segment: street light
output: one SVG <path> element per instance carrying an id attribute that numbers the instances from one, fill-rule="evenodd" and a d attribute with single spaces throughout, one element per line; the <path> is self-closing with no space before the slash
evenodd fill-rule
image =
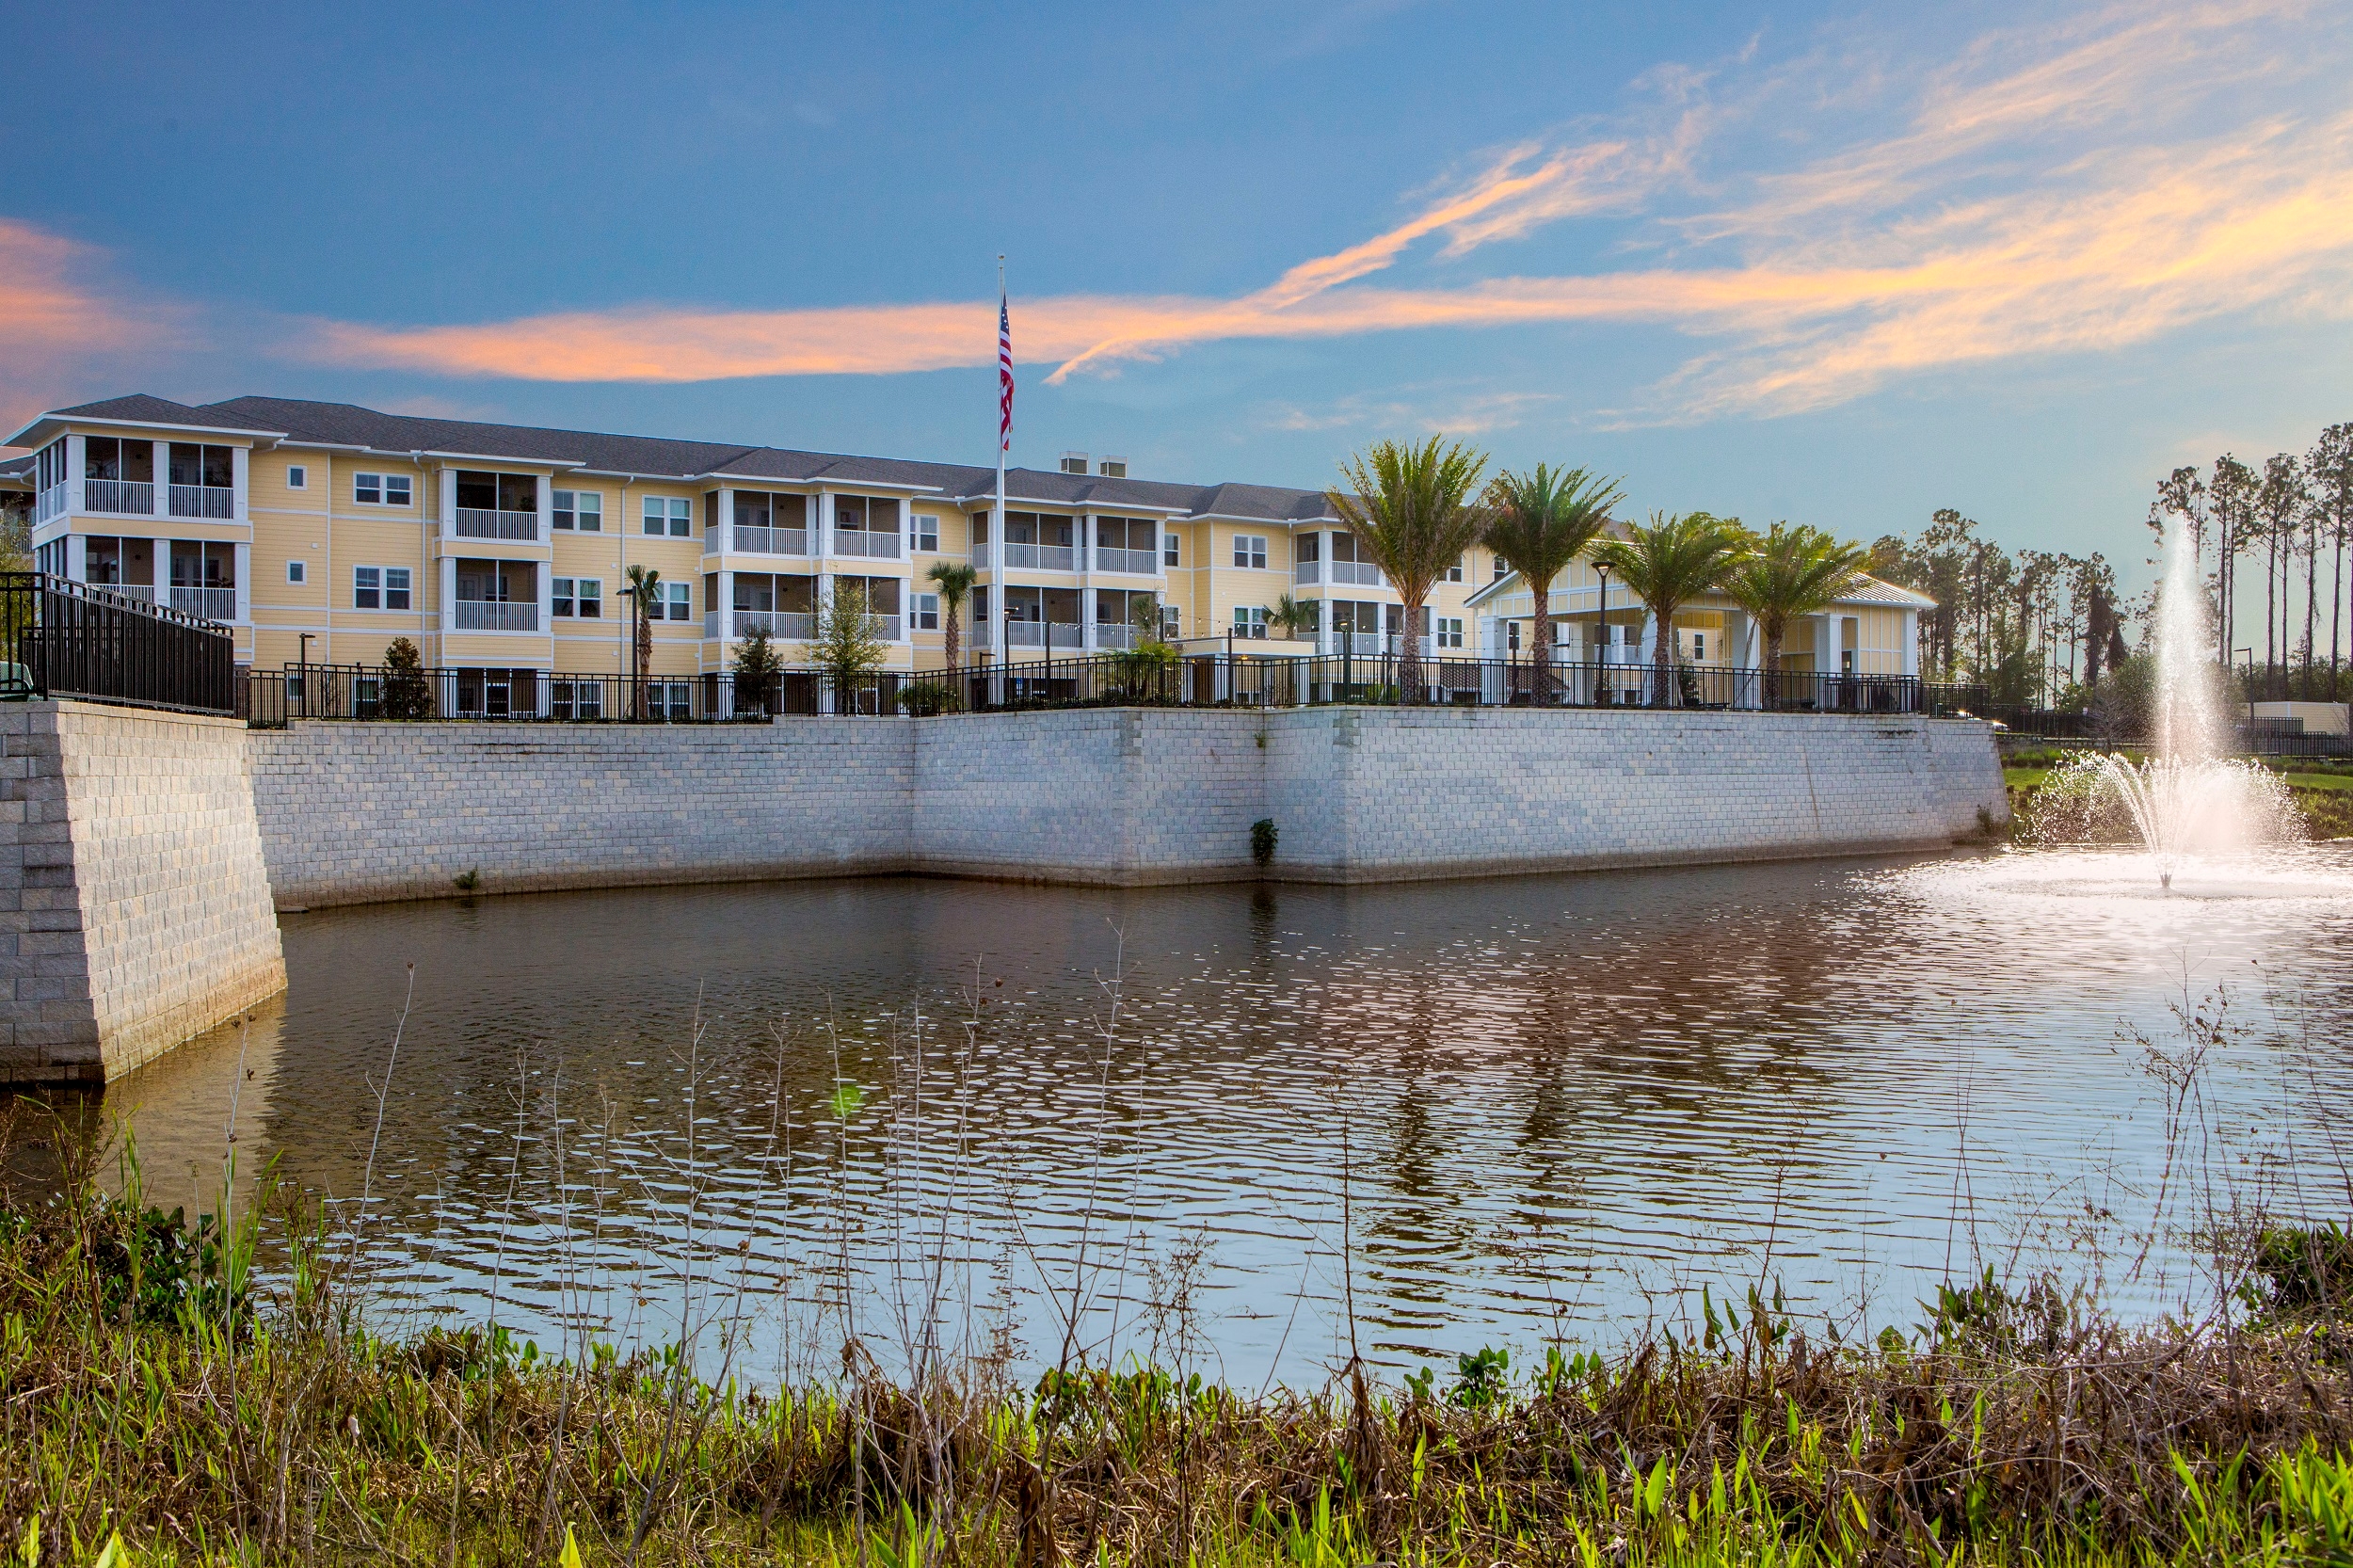
<path id="1" fill-rule="evenodd" d="M 1604 682 L 1606 679 L 1607 643 L 1607 592 L 1609 570 L 1608 563 L 1596 561 L 1595 568 L 1599 582 L 1595 643 L 1593 661 L 1596 666 L 1594 684 L 1594 706 L 1601 706 L 1604 702 Z"/>

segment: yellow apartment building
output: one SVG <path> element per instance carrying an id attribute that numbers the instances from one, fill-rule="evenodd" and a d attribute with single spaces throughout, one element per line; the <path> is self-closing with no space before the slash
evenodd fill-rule
<path id="1" fill-rule="evenodd" d="M 411 638 L 428 665 L 456 672 L 461 711 L 500 710 L 504 690 L 549 692 L 548 677 L 626 674 L 631 626 L 622 599 L 633 567 L 657 574 L 652 676 L 674 681 L 728 668 L 744 633 L 764 628 L 789 664 L 805 664 L 819 607 L 848 585 L 862 590 L 889 670 L 913 672 L 945 664 L 941 604 L 926 574 L 936 561 L 968 561 L 979 574 L 963 637 L 973 662 L 1000 665 L 1129 647 L 1142 600 L 1179 644 L 1286 653 L 1393 651 L 1404 632 L 1402 603 L 1318 490 L 1231 483 L 1206 486 L 1131 478 L 1122 459 L 1066 453 L 1053 470 L 1009 470 L 1000 515 L 994 468 L 423 418 L 344 405 L 254 396 L 193 407 L 142 393 L 45 412 L 8 439 L 32 455 L 0 466 L 0 484 L 27 494 L 38 568 L 178 608 L 231 629 L 241 664 L 378 664 L 394 638 Z M 1869 581 L 1786 639 L 1788 668 L 1867 675 L 1916 675 L 1918 594 Z M 1417 632 L 1432 656 L 1517 657 L 1533 603 L 1524 585 L 1475 548 L 1439 585 Z M 1656 630 L 1619 587 L 1605 607 L 1597 576 L 1582 562 L 1554 586 L 1555 634 L 1561 659 L 1647 662 Z M 1689 663 L 1753 668 L 1759 655 L 1754 630 L 1730 603 L 1706 599 L 1677 617 L 1672 632 Z M 1270 615 L 1286 593 L 1309 607 L 1308 624 L 1288 639 Z"/>

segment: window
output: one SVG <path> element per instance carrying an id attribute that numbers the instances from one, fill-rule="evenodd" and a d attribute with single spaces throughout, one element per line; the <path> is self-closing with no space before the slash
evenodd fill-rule
<path id="1" fill-rule="evenodd" d="M 369 566 L 354 567 L 354 584 L 353 603 L 355 609 L 377 609 L 382 607 L 381 595 L 382 568 Z"/>
<path id="2" fill-rule="evenodd" d="M 1511 574 L 1511 568 L 1506 560 L 1500 556 L 1496 556 L 1493 562 L 1493 580 L 1499 581 Z"/>
<path id="3" fill-rule="evenodd" d="M 1690 635 L 1690 658 L 1695 661 L 1704 661 L 1705 657 L 1705 632 L 1694 632 Z"/>
<path id="4" fill-rule="evenodd" d="M 601 584 L 600 579 L 576 579 L 577 616 L 582 618 L 601 618 Z"/>
<path id="5" fill-rule="evenodd" d="M 411 504 L 411 481 L 409 476 L 358 472 L 354 476 L 354 501 L 359 504 L 406 507 Z"/>
<path id="6" fill-rule="evenodd" d="M 1236 535 L 1233 540 L 1233 564 L 1238 568 L 1263 569 L 1267 567 L 1267 541 L 1264 536 Z"/>
<path id="7" fill-rule="evenodd" d="M 668 618 L 674 621 L 685 622 L 691 618 L 692 603 L 692 584 L 674 582 L 660 585 L 667 601 Z"/>
<path id="8" fill-rule="evenodd" d="M 286 565 L 287 582 L 291 584 L 301 584 L 307 583 L 307 563 L 300 560 L 289 560 Z"/>
<path id="9" fill-rule="evenodd" d="M 1464 646 L 1464 623 L 1462 618 L 1440 616 L 1435 619 L 1434 648 L 1444 649 L 1461 649 Z"/>
<path id="10" fill-rule="evenodd" d="M 911 549 L 917 552 L 938 552 L 938 519 L 936 515 L 915 514 L 911 516 Z"/>
<path id="11" fill-rule="evenodd" d="M 1163 565 L 1168 568 L 1177 568 L 1180 564 L 1179 536 L 1172 529 L 1163 535 Z"/>
<path id="12" fill-rule="evenodd" d="M 307 466 L 298 464 L 288 465 L 286 472 L 286 485 L 289 489 L 302 489 L 307 488 Z"/>
<path id="13" fill-rule="evenodd" d="M 551 717 L 562 720 L 595 720 L 602 717 L 602 683 L 593 680 L 571 680 L 558 679 L 551 681 Z"/>
<path id="14" fill-rule="evenodd" d="M 919 593 L 914 596 L 914 612 L 915 629 L 921 631 L 936 631 L 940 629 L 940 596 L 933 593 Z"/>
<path id="15" fill-rule="evenodd" d="M 600 587 L 597 580 L 583 580 L 558 576 L 551 578 L 551 614 L 556 617 L 575 617 L 575 603 L 582 604 L 579 614 L 592 616 L 598 613 L 596 607 Z M 576 599 L 575 591 L 576 584 L 582 591 Z"/>
<path id="16" fill-rule="evenodd" d="M 1267 633 L 1267 611 L 1264 607 L 1237 605 L 1233 609 L 1232 635 L 1237 638 L 1264 639 Z"/>
<path id="17" fill-rule="evenodd" d="M 406 568 L 386 568 L 384 571 L 384 609 L 395 611 L 406 611 L 411 607 L 410 585 L 410 569 Z"/>
<path id="18" fill-rule="evenodd" d="M 1163 603 L 1160 608 L 1161 639 L 1173 641 L 1180 637 L 1182 629 L 1181 612 L 1176 605 Z"/>
<path id="19" fill-rule="evenodd" d="M 693 682 L 681 680 L 654 680 L 647 684 L 647 714 L 648 718 L 687 721 L 693 718 Z"/>
<path id="20" fill-rule="evenodd" d="M 648 497 L 643 502 L 642 527 L 645 536 L 657 536 L 690 537 L 692 533 L 693 508 L 690 499 Z"/>
<path id="21" fill-rule="evenodd" d="M 1458 556 L 1456 560 L 1447 570 L 1444 577 L 1445 582 L 1459 584 L 1465 581 L 1465 556 Z"/>
<path id="22" fill-rule="evenodd" d="M 599 491 L 552 490 L 552 528 L 592 532 L 601 532 L 601 496 Z"/>

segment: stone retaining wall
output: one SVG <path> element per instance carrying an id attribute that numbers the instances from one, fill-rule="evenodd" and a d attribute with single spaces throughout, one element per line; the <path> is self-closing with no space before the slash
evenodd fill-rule
<path id="1" fill-rule="evenodd" d="M 1278 711 L 1122 710 L 782 722 L 771 728 L 310 724 L 251 734 L 258 808 L 273 888 L 281 907 L 345 904 L 482 891 L 904 872 L 1126 885 L 1251 877 L 1250 824 L 1272 817 L 1281 835 L 1276 878 L 1364 881 L 1832 854 L 1941 845 L 2008 811 L 1990 730 L 1976 722 L 1739 713 L 1337 708 Z"/>
<path id="2" fill-rule="evenodd" d="M 8 1002 L 0 1041 L 0 1080 L 101 1081 L 119 1075 L 284 988 L 285 973 L 265 868 L 244 726 L 236 721 L 70 701 L 0 704 L 0 983 Z"/>

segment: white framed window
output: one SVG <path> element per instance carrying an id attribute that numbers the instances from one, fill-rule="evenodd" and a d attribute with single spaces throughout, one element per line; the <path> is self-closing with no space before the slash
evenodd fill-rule
<path id="1" fill-rule="evenodd" d="M 1705 660 L 1706 635 L 1705 632 L 1693 631 L 1689 635 L 1689 657 L 1695 661 L 1702 661 Z"/>
<path id="2" fill-rule="evenodd" d="M 1267 611 L 1265 607 L 1238 605 L 1233 608 L 1232 633 L 1236 638 L 1263 639 L 1267 636 Z"/>
<path id="3" fill-rule="evenodd" d="M 659 584 L 667 604 L 668 619 L 683 622 L 691 619 L 692 584 L 681 581 Z"/>
<path id="4" fill-rule="evenodd" d="M 378 609 L 383 607 L 381 590 L 382 568 L 370 566 L 358 566 L 353 568 L 353 605 L 355 609 Z"/>
<path id="5" fill-rule="evenodd" d="M 1255 569 L 1265 569 L 1268 563 L 1267 540 L 1264 536 L 1236 535 L 1233 539 L 1233 563 L 1235 567 Z"/>
<path id="6" fill-rule="evenodd" d="M 300 464 L 290 464 L 286 471 L 286 485 L 289 489 L 307 489 L 307 466 Z"/>
<path id="7" fill-rule="evenodd" d="M 411 607 L 411 573 L 409 568 L 403 567 L 389 567 L 384 568 L 384 608 L 392 611 L 406 611 Z"/>
<path id="8" fill-rule="evenodd" d="M 1459 556 L 1456 560 L 1446 571 L 1444 579 L 1448 583 L 1459 584 L 1465 581 L 1466 556 Z"/>
<path id="9" fill-rule="evenodd" d="M 601 532 L 601 496 L 599 491 L 552 490 L 552 525 L 554 529 L 591 532 Z"/>
<path id="10" fill-rule="evenodd" d="M 692 502 L 685 498 L 646 497 L 643 503 L 642 530 L 647 536 L 691 537 L 693 521 Z"/>
<path id="11" fill-rule="evenodd" d="M 1163 533 L 1163 565 L 1167 568 L 1176 568 L 1180 566 L 1180 554 L 1179 536 L 1173 529 Z"/>
<path id="12" fill-rule="evenodd" d="M 1500 556 L 1496 556 L 1493 561 L 1493 580 L 1499 581 L 1509 575 L 1511 569 L 1505 559 Z"/>
<path id="13" fill-rule="evenodd" d="M 1181 612 L 1176 605 L 1163 603 L 1160 608 L 1161 639 L 1173 641 L 1181 636 L 1182 627 Z"/>
<path id="14" fill-rule="evenodd" d="M 552 616 L 557 617 L 581 618 L 600 618 L 601 615 L 601 584 L 600 579 L 562 577 L 551 577 Z"/>
<path id="15" fill-rule="evenodd" d="M 356 472 L 354 476 L 354 502 L 362 504 L 406 507 L 412 504 L 411 478 L 406 475 Z"/>
<path id="16" fill-rule="evenodd" d="M 286 564 L 286 580 L 291 584 L 302 584 L 307 583 L 307 562 L 299 560 L 289 560 Z"/>
<path id="17" fill-rule="evenodd" d="M 936 631 L 940 629 L 940 596 L 935 593 L 919 593 L 914 596 L 914 614 L 915 629 L 921 631 Z"/>
<path id="18" fill-rule="evenodd" d="M 1434 621 L 1433 647 L 1443 649 L 1460 649 L 1465 645 L 1464 622 L 1461 617 L 1438 616 Z"/>
<path id="19" fill-rule="evenodd" d="M 938 516 L 927 514 L 911 514 L 911 551 L 936 553 L 938 550 Z"/>

